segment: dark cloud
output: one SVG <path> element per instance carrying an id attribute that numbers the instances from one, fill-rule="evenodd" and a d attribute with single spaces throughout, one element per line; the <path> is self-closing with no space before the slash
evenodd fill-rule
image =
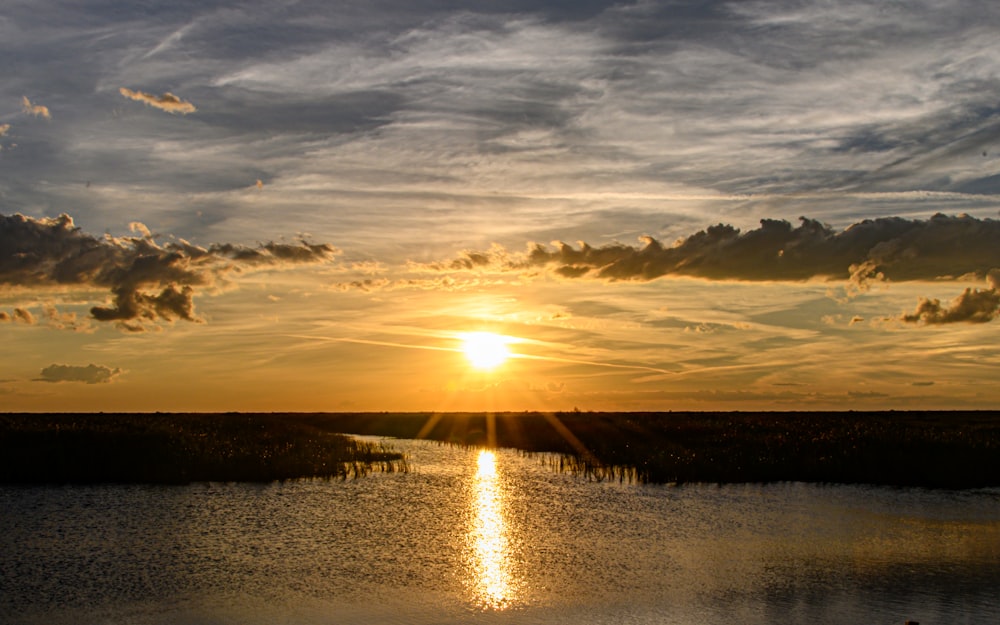
<path id="1" fill-rule="evenodd" d="M 582 241 L 575 247 L 558 241 L 551 246 L 533 245 L 526 254 L 514 255 L 497 246 L 486 252 L 468 251 L 451 261 L 430 266 L 439 271 L 476 270 L 550 271 L 563 279 L 589 278 L 616 281 L 647 281 L 668 276 L 683 276 L 718 280 L 763 281 L 847 280 L 850 291 L 867 290 L 873 282 L 954 279 L 974 277 L 987 280 L 990 287 L 984 290 L 969 288 L 946 308 L 938 299 L 922 299 L 915 312 L 901 316 L 904 322 L 934 324 L 957 322 L 987 322 L 998 316 L 1000 301 L 1000 235 L 1000 220 L 938 214 L 927 220 L 912 220 L 896 217 L 861 221 L 840 232 L 804 216 L 796 228 L 786 221 L 763 219 L 759 228 L 745 232 L 726 224 L 715 225 L 667 246 L 651 236 L 641 237 L 642 247 L 617 243 L 596 248 Z"/>
<path id="2" fill-rule="evenodd" d="M 119 368 L 111 368 L 101 365 L 91 364 L 84 366 L 54 364 L 42 369 L 41 374 L 37 381 L 50 382 L 80 382 L 88 384 L 107 383 L 114 381 L 123 371 Z"/>
<path id="3" fill-rule="evenodd" d="M 303 241 L 296 244 L 289 244 L 269 242 L 260 245 L 256 248 L 230 244 L 215 244 L 208 248 L 206 253 L 211 256 L 219 256 L 231 259 L 250 266 L 312 263 L 332 257 L 337 251 L 328 244 L 311 244 Z M 188 248 L 197 250 L 200 248 Z"/>
<path id="4" fill-rule="evenodd" d="M 885 393 L 874 391 L 848 391 L 847 396 L 852 399 L 877 399 L 889 397 L 889 395 Z"/>
<path id="5" fill-rule="evenodd" d="M 132 229 L 144 236 L 116 238 L 109 236 L 99 239 L 82 232 L 68 215 L 50 218 L 35 219 L 17 214 L 10 216 L 0 215 L 0 284 L 22 287 L 98 287 L 108 289 L 114 298 L 109 306 L 94 306 L 90 312 L 97 321 L 137 322 L 180 319 L 197 322 L 193 300 L 196 287 L 210 285 L 238 270 L 329 261 L 338 251 L 326 244 L 313 244 L 303 241 L 293 244 L 271 242 L 254 247 L 224 244 L 202 248 L 183 241 L 158 244 L 142 224 L 133 224 Z M 136 329 L 142 327 L 131 322 L 126 329 Z"/>
<path id="6" fill-rule="evenodd" d="M 802 217 L 797 228 L 783 220 L 763 219 L 759 228 L 745 232 L 721 223 L 667 245 L 650 236 L 641 237 L 641 247 L 617 243 L 594 248 L 583 241 L 576 247 L 558 241 L 553 246 L 535 245 L 525 254 L 515 255 L 496 247 L 486 252 L 469 251 L 453 261 L 434 265 L 439 270 L 483 269 L 525 270 L 544 267 L 563 277 L 647 281 L 666 276 L 684 276 L 720 280 L 763 281 L 800 281 L 812 279 L 850 280 L 863 287 L 873 280 L 907 281 L 977 276 L 983 279 L 992 268 L 1000 266 L 1000 221 L 938 214 L 928 220 L 889 218 L 861 221 L 839 232 L 815 220 Z"/>

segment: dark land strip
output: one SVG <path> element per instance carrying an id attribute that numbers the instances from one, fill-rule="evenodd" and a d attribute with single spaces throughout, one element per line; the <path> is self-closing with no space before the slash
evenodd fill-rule
<path id="1" fill-rule="evenodd" d="M 436 413 L 0 414 L 0 483 L 77 483 L 102 482 L 185 483 L 193 481 L 265 481 L 306 477 L 337 477 L 374 470 L 406 470 L 406 460 L 387 446 L 356 441 L 341 434 L 418 438 L 464 445 L 487 445 L 562 454 L 561 466 L 599 479 L 631 479 L 651 483 L 727 483 L 791 481 L 955 488 L 1000 487 L 1000 411 L 788 412 L 573 412 L 557 413 Z"/>
<path id="2" fill-rule="evenodd" d="M 99 414 L 0 414 L 0 483 L 127 483 L 182 484 L 193 482 L 266 482 L 304 477 L 342 478 L 377 471 L 407 470 L 403 455 L 377 443 L 363 442 L 327 428 L 317 427 L 297 416 L 276 414 L 168 414 Z"/>

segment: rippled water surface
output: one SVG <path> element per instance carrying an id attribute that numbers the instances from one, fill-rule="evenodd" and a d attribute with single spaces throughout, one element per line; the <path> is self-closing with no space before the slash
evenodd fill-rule
<path id="1" fill-rule="evenodd" d="M 507 451 L 490 452 L 408 441 L 391 441 L 409 454 L 414 471 L 333 482 L 314 480 L 265 485 L 203 484 L 184 486 L 0 487 L 0 624 L 220 624 L 535 623 L 802 624 L 865 623 L 1000 623 L 1000 490 L 959 492 L 792 484 L 735 486 L 646 486 L 591 481 L 550 470 L 540 458 Z"/>

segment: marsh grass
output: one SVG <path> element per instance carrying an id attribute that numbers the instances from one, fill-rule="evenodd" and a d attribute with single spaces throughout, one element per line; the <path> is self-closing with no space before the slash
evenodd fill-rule
<path id="1" fill-rule="evenodd" d="M 0 481 L 7 483 L 83 483 L 108 482 L 180 484 L 199 481 L 263 482 L 304 477 L 341 478 L 366 475 L 374 471 L 407 471 L 405 457 L 378 444 L 365 442 L 280 415 L 211 414 L 156 414 L 66 414 L 48 415 L 22 414 L 0 415 Z"/>

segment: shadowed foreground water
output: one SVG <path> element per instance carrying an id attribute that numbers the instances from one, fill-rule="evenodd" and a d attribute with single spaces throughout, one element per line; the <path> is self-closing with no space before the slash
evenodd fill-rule
<path id="1" fill-rule="evenodd" d="M 863 623 L 980 624 L 1000 621 L 1000 490 L 951 491 L 798 484 L 650 486 L 586 480 L 547 468 L 539 457 L 504 451 L 491 452 L 412 441 L 392 441 L 392 446 L 410 454 L 411 471 L 338 481 L 311 480 L 268 484 L 201 483 L 184 486 L 100 485 L 65 487 L 0 487 L 0 623 L 67 625 L 71 623 L 188 624 L 554 623 L 803 624 Z"/>

